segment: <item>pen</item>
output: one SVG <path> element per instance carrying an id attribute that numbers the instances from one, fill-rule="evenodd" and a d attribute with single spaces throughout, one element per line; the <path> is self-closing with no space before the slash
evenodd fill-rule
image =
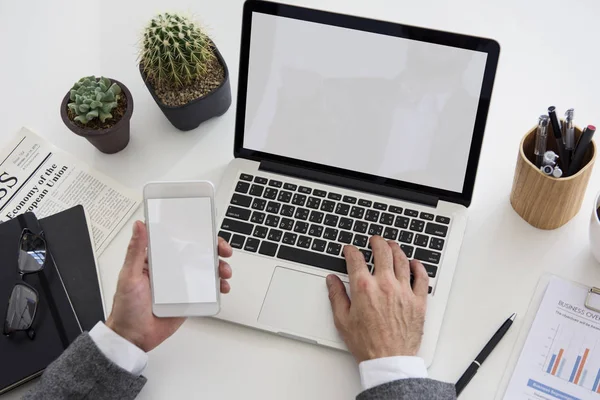
<path id="1" fill-rule="evenodd" d="M 460 394 L 475 375 L 482 364 L 505 335 L 514 321 L 517 314 L 513 313 L 503 324 L 485 346 L 458 381 L 456 384 L 456 391 L 458 397 Z"/>
<path id="2" fill-rule="evenodd" d="M 563 128 L 563 139 L 569 160 L 571 160 L 573 155 L 573 151 L 575 146 L 575 129 L 573 120 L 574 116 L 574 109 L 570 108 L 572 109 L 567 110 L 565 114 L 565 120 L 562 126 Z"/>
<path id="3" fill-rule="evenodd" d="M 584 130 L 578 141 L 573 157 L 571 164 L 566 176 L 570 176 L 576 173 L 581 167 L 584 157 L 591 142 L 596 129 L 594 125 L 588 125 Z"/>
<path id="4" fill-rule="evenodd" d="M 536 135 L 535 147 L 534 151 L 536 158 L 536 165 L 539 169 L 542 165 L 544 154 L 546 152 L 547 138 L 547 131 L 549 119 L 548 115 L 541 115 L 539 118 L 537 130 Z"/>
<path id="5" fill-rule="evenodd" d="M 562 139 L 561 132 L 561 128 L 558 120 L 556 114 L 556 107 L 552 106 L 548 108 L 548 113 L 552 127 L 553 133 L 556 140 L 558 151 L 559 157 L 559 161 L 562 165 L 562 170 L 568 170 L 569 166 L 569 160 L 566 154 L 565 146 Z"/>

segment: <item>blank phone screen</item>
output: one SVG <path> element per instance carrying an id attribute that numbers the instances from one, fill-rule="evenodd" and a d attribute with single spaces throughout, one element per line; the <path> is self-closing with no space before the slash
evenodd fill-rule
<path id="1" fill-rule="evenodd" d="M 147 208 L 153 294 L 155 304 L 215 303 L 217 299 L 214 246 L 213 217 L 210 198 L 170 198 L 166 199 L 147 199 Z"/>

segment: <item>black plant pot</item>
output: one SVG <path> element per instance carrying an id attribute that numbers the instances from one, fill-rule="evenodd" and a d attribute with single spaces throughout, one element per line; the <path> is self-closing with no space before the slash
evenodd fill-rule
<path id="1" fill-rule="evenodd" d="M 221 85 L 211 92 L 204 96 L 196 99 L 182 106 L 170 106 L 166 105 L 158 98 L 153 87 L 144 74 L 142 64 L 139 65 L 141 75 L 150 93 L 161 110 L 174 127 L 183 131 L 188 131 L 196 128 L 203 122 L 213 117 L 223 115 L 229 108 L 231 104 L 231 93 L 228 68 L 226 63 L 216 46 L 214 46 L 216 56 L 224 69 L 224 79 Z"/>

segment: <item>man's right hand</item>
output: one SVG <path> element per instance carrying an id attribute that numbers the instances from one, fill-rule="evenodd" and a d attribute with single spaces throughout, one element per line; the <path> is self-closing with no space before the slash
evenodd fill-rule
<path id="1" fill-rule="evenodd" d="M 358 363 L 372 359 L 395 356 L 415 356 L 419 350 L 422 338 L 427 302 L 429 278 L 423 265 L 418 260 L 409 261 L 396 242 L 387 242 L 379 236 L 373 236 L 370 241 L 374 256 L 375 274 L 371 275 L 361 252 L 355 246 L 345 246 L 344 251 L 350 284 L 351 301 L 347 295 L 344 285 L 336 275 L 328 275 L 327 282 L 335 324 L 346 345 Z M 411 288 L 411 270 L 414 277 L 414 282 Z"/>

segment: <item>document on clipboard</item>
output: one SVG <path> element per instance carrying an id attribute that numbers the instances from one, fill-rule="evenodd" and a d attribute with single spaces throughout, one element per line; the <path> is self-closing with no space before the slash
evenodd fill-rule
<path id="1" fill-rule="evenodd" d="M 596 288 L 588 288 L 557 277 L 552 277 L 546 290 L 520 355 L 504 396 L 504 400 L 589 400 L 600 400 L 600 290 Z"/>

